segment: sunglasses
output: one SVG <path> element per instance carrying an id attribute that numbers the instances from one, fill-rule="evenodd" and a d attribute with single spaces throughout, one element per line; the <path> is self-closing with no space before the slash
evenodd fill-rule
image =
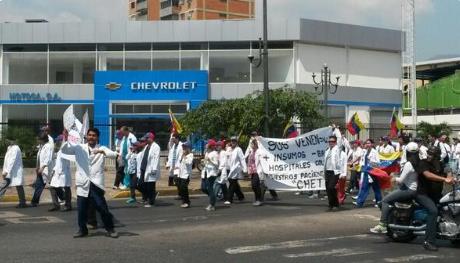
<path id="1" fill-rule="evenodd" d="M 331 143 L 336 143 L 336 141 L 330 140 L 330 141 L 327 142 Z"/>

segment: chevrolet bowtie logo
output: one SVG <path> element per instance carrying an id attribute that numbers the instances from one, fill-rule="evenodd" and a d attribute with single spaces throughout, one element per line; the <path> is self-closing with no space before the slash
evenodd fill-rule
<path id="1" fill-rule="evenodd" d="M 111 82 L 105 85 L 107 89 L 108 89 L 112 91 L 113 91 L 117 90 L 121 88 L 121 84 L 115 82 Z"/>

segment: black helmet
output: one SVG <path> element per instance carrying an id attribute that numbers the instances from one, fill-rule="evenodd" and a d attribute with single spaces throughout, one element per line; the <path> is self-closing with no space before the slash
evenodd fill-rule
<path id="1" fill-rule="evenodd" d="M 434 146 L 430 146 L 427 151 L 427 154 L 432 156 L 436 158 L 439 157 L 440 157 L 440 151 L 439 147 Z"/>

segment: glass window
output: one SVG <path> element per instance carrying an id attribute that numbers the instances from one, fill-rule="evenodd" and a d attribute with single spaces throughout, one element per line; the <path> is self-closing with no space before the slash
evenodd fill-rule
<path id="1" fill-rule="evenodd" d="M 179 70 L 179 51 L 154 51 L 153 56 L 153 70 Z"/>
<path id="2" fill-rule="evenodd" d="M 122 50 L 117 52 L 98 52 L 98 70 L 103 70 L 101 71 L 110 70 L 123 70 L 123 54 Z"/>
<path id="3" fill-rule="evenodd" d="M 243 50 L 227 51 L 221 50 L 223 51 L 210 51 L 209 60 L 209 66 L 210 82 L 250 82 L 250 64 L 248 58 L 249 50 Z"/>
<path id="4" fill-rule="evenodd" d="M 154 43 L 153 45 L 153 49 L 156 50 L 179 50 L 179 43 Z"/>
<path id="5" fill-rule="evenodd" d="M 50 51 L 95 51 L 96 49 L 96 45 L 94 44 L 50 44 L 49 47 Z"/>
<path id="6" fill-rule="evenodd" d="M 47 53 L 31 53 L 4 53 L 4 65 L 3 69 L 4 81 L 5 84 L 47 84 Z"/>
<path id="7" fill-rule="evenodd" d="M 84 52 L 55 52 L 57 53 L 50 52 L 50 58 L 49 65 L 50 73 L 49 80 L 51 84 L 72 84 L 93 83 L 94 81 L 95 62 L 96 60 L 95 52 L 88 53 Z"/>
<path id="8" fill-rule="evenodd" d="M 211 50 L 219 50 L 224 49 L 222 50 L 235 49 L 249 49 L 250 45 L 250 43 L 248 42 L 211 42 L 209 45 Z"/>
<path id="9" fill-rule="evenodd" d="M 187 43 L 182 43 L 181 46 L 181 50 L 207 50 L 208 48 L 208 43 L 198 43 L 191 42 Z"/>
<path id="10" fill-rule="evenodd" d="M 201 68 L 201 64 L 202 52 L 200 51 L 182 51 L 181 54 L 181 69 L 184 70 L 200 70 Z M 207 51 L 202 51 L 205 52 Z"/>
<path id="11" fill-rule="evenodd" d="M 3 45 L 3 51 L 6 52 L 46 52 L 47 50 L 47 45 L 45 44 L 7 44 Z"/>
<path id="12" fill-rule="evenodd" d="M 97 50 L 100 51 L 123 51 L 123 44 L 98 44 L 97 46 Z"/>
<path id="13" fill-rule="evenodd" d="M 293 53 L 292 50 L 269 50 L 269 82 L 285 82 L 289 83 L 294 81 L 294 72 L 292 62 Z M 253 67 L 253 82 L 263 82 L 263 64 L 257 68 Z M 256 51 L 253 50 L 253 55 L 258 59 L 258 50 Z"/>
<path id="14" fill-rule="evenodd" d="M 146 51 L 126 51 L 125 54 L 125 70 L 151 70 L 151 53 L 150 51 L 144 52 Z"/>
<path id="15" fill-rule="evenodd" d="M 149 43 L 129 43 L 125 44 L 125 50 L 130 51 L 150 51 L 151 49 L 151 44 Z"/>

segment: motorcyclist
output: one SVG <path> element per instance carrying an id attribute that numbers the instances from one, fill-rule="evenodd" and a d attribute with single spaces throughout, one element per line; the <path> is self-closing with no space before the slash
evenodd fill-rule
<path id="1" fill-rule="evenodd" d="M 450 184 L 455 183 L 455 179 L 451 175 L 447 168 L 442 172 L 440 157 L 440 152 L 439 147 L 431 146 L 427 152 L 427 160 L 421 160 L 419 168 L 420 173 L 418 179 L 418 186 L 415 200 L 427 210 L 428 214 L 426 222 L 426 226 L 425 241 L 423 245 L 426 250 L 433 251 L 437 251 L 438 249 L 435 243 L 436 237 L 436 221 L 438 213 L 436 204 L 438 203 L 442 196 L 443 183 Z"/>

